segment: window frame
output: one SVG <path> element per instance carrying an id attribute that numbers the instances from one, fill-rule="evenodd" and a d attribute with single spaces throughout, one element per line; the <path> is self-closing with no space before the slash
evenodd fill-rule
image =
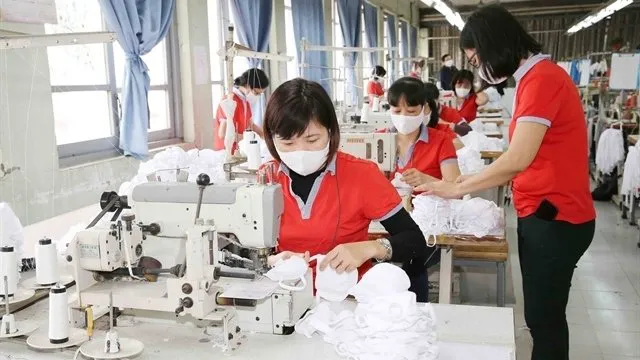
<path id="1" fill-rule="evenodd" d="M 113 135 L 102 138 L 57 145 L 59 163 L 60 167 L 68 167 L 108 158 L 122 156 L 123 152 L 119 147 L 119 138 L 121 114 L 120 108 L 121 102 L 118 94 L 121 90 L 117 85 L 115 72 L 114 43 L 104 43 L 106 73 L 107 75 L 106 84 L 94 85 L 51 85 L 51 93 L 61 93 L 95 91 L 107 92 L 110 124 Z M 167 83 L 163 85 L 152 85 L 148 91 L 161 90 L 166 92 L 168 109 L 167 110 L 169 128 L 155 131 L 148 132 L 148 141 L 150 149 L 177 143 L 181 141 L 183 131 L 181 127 L 182 121 L 182 114 L 180 101 L 176 101 L 180 96 L 179 71 L 179 52 L 177 33 L 175 27 L 171 26 L 165 38 L 165 46 Z M 107 27 L 103 17 L 103 28 Z M 174 13 L 173 25 L 176 20 L 176 14 Z"/>

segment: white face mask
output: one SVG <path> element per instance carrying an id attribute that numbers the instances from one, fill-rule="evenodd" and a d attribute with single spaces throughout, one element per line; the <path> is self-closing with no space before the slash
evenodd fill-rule
<path id="1" fill-rule="evenodd" d="M 457 96 L 463 98 L 467 97 L 470 92 L 470 89 L 467 88 L 457 87 L 456 86 L 455 91 Z"/>
<path id="2" fill-rule="evenodd" d="M 411 133 L 418 129 L 422 124 L 424 120 L 424 113 L 422 112 L 418 115 L 413 116 L 405 115 L 391 114 L 391 119 L 394 126 L 400 134 L 406 135 Z"/>
<path id="3" fill-rule="evenodd" d="M 483 80 L 489 84 L 494 85 L 499 84 L 503 82 L 508 78 L 506 77 L 495 78 L 492 74 L 491 71 L 491 66 L 487 64 L 485 66 L 484 64 L 479 67 L 478 74 Z"/>
<path id="4" fill-rule="evenodd" d="M 357 269 L 350 272 L 345 272 L 338 274 L 335 270 L 328 266 L 324 270 L 320 270 L 319 265 L 326 255 L 316 255 L 310 259 L 312 260 L 316 259 L 317 263 L 315 283 L 316 293 L 317 296 L 328 301 L 335 302 L 340 302 L 347 298 L 350 291 L 358 282 L 358 273 Z"/>
<path id="5" fill-rule="evenodd" d="M 288 168 L 300 175 L 305 176 L 319 170 L 323 164 L 327 161 L 327 156 L 329 152 L 330 139 L 324 149 L 313 151 L 294 151 L 286 152 L 276 149 L 281 160 Z"/>
<path id="6" fill-rule="evenodd" d="M 454 63 L 454 61 L 452 60 L 446 60 L 444 63 L 445 66 L 448 67 L 453 67 Z"/>
<path id="7" fill-rule="evenodd" d="M 246 95 L 246 100 L 252 105 L 253 105 L 260 99 L 261 95 L 257 95 L 251 91 Z"/>
<path id="8" fill-rule="evenodd" d="M 302 258 L 298 256 L 293 256 L 285 260 L 280 260 L 264 275 L 268 278 L 274 281 L 278 281 L 281 287 L 284 289 L 292 291 L 298 291 L 303 290 L 306 286 L 306 281 L 305 277 L 308 267 L 307 262 Z M 301 280 L 301 286 L 296 287 L 283 283 L 286 281 L 296 281 Z"/>

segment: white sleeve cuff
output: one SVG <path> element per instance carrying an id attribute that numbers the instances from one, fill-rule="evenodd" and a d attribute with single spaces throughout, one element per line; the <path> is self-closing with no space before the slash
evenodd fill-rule
<path id="1" fill-rule="evenodd" d="M 389 212 L 381 218 L 373 220 L 375 222 L 381 222 L 388 219 L 396 214 L 403 208 L 403 204 L 401 203 L 400 203 Z"/>
<path id="2" fill-rule="evenodd" d="M 540 124 L 544 125 L 548 127 L 551 127 L 551 121 L 547 119 L 539 117 L 531 116 L 522 116 L 524 117 L 520 117 L 515 121 L 518 122 L 531 122 Z"/>

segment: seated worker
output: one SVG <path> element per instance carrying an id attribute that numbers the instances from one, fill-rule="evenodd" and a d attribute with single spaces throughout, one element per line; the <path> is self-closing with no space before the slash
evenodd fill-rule
<path id="1" fill-rule="evenodd" d="M 391 119 L 397 133 L 398 158 L 396 172 L 402 173 L 402 180 L 411 186 L 415 187 L 424 183 L 439 180 L 454 182 L 460 175 L 456 153 L 450 133 L 436 129 L 438 116 L 435 100 L 427 97 L 428 92 L 423 82 L 417 79 L 409 77 L 404 77 L 393 83 L 388 92 L 388 99 L 391 109 Z M 425 126 L 425 118 L 429 119 Z"/>
<path id="2" fill-rule="evenodd" d="M 456 110 L 449 107 L 443 106 L 446 110 L 441 111 L 441 119 L 448 125 L 457 123 L 463 121 L 470 123 L 476 119 L 478 107 L 486 104 L 489 100 L 487 96 L 483 92 L 476 93 L 473 88 L 474 80 L 474 74 L 468 70 L 460 70 L 453 75 L 452 85 L 455 89 L 456 99 Z"/>
<path id="3" fill-rule="evenodd" d="M 282 253 L 281 258 L 322 254 L 327 255 L 319 266 L 323 268 L 330 267 L 339 272 L 358 270 L 361 277 L 372 265 L 372 260 L 400 262 L 410 276 L 423 272 L 423 265 L 427 255 L 426 241 L 420 229 L 403 207 L 399 194 L 374 163 L 338 151 L 340 140 L 339 125 L 331 98 L 319 84 L 302 78 L 297 78 L 281 84 L 272 94 L 266 108 L 264 123 L 265 141 L 275 163 L 279 168 L 275 178 L 282 186 L 284 197 L 284 212 L 281 219 L 278 251 Z M 368 241 L 368 229 L 372 221 L 380 221 L 389 234 L 387 239 Z M 417 294 L 418 301 L 427 301 L 426 294 Z"/>
<path id="4" fill-rule="evenodd" d="M 236 104 L 233 120 L 237 136 L 236 141 L 233 147 L 233 153 L 237 148 L 237 143 L 241 140 L 245 130 L 251 130 L 257 133 L 261 137 L 263 137 L 263 132 L 261 128 L 253 123 L 252 116 L 251 106 L 256 103 L 269 85 L 269 80 L 264 70 L 253 68 L 246 71 L 239 77 L 234 80 L 233 96 L 233 100 Z M 227 123 L 227 116 L 221 105 L 219 105 L 215 116 L 214 129 L 214 150 L 224 150 L 224 142 Z"/>
<path id="5" fill-rule="evenodd" d="M 412 61 L 411 66 L 411 71 L 408 76 L 411 77 L 419 79 L 423 78 L 422 77 L 422 72 L 425 64 L 425 60 L 424 59 L 422 60 L 416 60 Z"/>
<path id="6" fill-rule="evenodd" d="M 383 66 L 376 65 L 372 71 L 371 78 L 367 85 L 367 94 L 369 98 L 369 102 L 370 106 L 373 106 L 373 98 L 378 97 L 380 98 L 384 96 L 385 92 L 382 84 L 384 76 L 386 75 L 386 71 Z"/>
<path id="7" fill-rule="evenodd" d="M 455 129 L 463 136 L 467 134 L 461 129 L 462 125 L 455 125 L 451 127 L 440 120 L 440 111 L 447 109 L 441 109 L 440 105 L 438 101 L 440 93 L 438 87 L 432 83 L 424 83 L 425 95 L 429 106 L 431 110 L 431 122 L 435 122 L 435 126 L 431 126 L 448 134 L 452 141 L 456 150 L 460 149 L 465 146 L 458 138 L 456 131 L 453 130 Z M 436 120 L 432 120 L 434 116 Z"/>

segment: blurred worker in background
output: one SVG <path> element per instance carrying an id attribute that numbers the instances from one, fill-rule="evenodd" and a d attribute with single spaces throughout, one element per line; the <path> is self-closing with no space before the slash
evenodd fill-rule
<path id="1" fill-rule="evenodd" d="M 443 65 L 440 71 L 440 81 L 442 89 L 447 91 L 452 90 L 452 82 L 454 74 L 459 70 L 454 66 L 454 62 L 450 54 L 444 54 L 442 57 L 442 61 Z"/>
<path id="2" fill-rule="evenodd" d="M 383 85 L 384 78 L 387 72 L 386 72 L 385 68 L 377 64 L 372 70 L 371 77 L 367 85 L 367 93 L 369 98 L 369 102 L 370 106 L 373 106 L 373 98 L 377 97 L 380 98 L 384 97 L 385 91 Z"/>
<path id="3" fill-rule="evenodd" d="M 587 132 L 582 103 L 571 77 L 547 55 L 541 54 L 542 46 L 521 26 L 513 15 L 499 5 L 489 5 L 481 8 L 471 15 L 461 33 L 461 48 L 470 64 L 478 69 L 481 77 L 490 84 L 500 84 L 513 75 L 517 82 L 512 120 L 509 131 L 510 146 L 503 155 L 481 172 L 470 176 L 462 176 L 454 183 L 443 181 L 423 184 L 419 189 L 446 198 L 458 198 L 463 195 L 493 188 L 512 182 L 513 201 L 517 214 L 518 249 L 523 282 L 525 320 L 533 339 L 532 360 L 569 360 L 569 332 L 566 316 L 566 310 L 574 269 L 594 237 L 596 213 L 590 191 Z"/>
<path id="4" fill-rule="evenodd" d="M 416 60 L 412 61 L 411 66 L 411 71 L 408 76 L 415 78 L 420 79 L 422 79 L 423 69 L 425 65 L 425 60 L 423 59 L 421 60 Z"/>
<path id="5" fill-rule="evenodd" d="M 453 128 L 454 125 L 461 121 L 469 123 L 476 119 L 477 111 L 479 106 L 485 105 L 488 101 L 487 95 L 481 92 L 476 93 L 474 89 L 474 76 L 472 72 L 468 70 L 460 70 L 454 74 L 450 85 L 455 89 L 456 103 L 456 109 L 445 106 L 443 106 L 440 116 L 443 122 Z"/>
<path id="6" fill-rule="evenodd" d="M 263 70 L 257 68 L 253 68 L 246 71 L 239 77 L 234 80 L 233 95 L 232 99 L 236 105 L 232 120 L 234 125 L 236 136 L 236 141 L 233 146 L 233 153 L 237 148 L 237 143 L 241 140 L 245 130 L 251 130 L 263 138 L 263 132 L 261 128 L 253 123 L 251 106 L 257 102 L 269 85 L 269 80 L 266 74 Z M 223 99 L 218 107 L 215 117 L 214 128 L 214 150 L 225 150 L 225 135 L 227 128 L 227 112 L 224 105 L 225 99 Z"/>

